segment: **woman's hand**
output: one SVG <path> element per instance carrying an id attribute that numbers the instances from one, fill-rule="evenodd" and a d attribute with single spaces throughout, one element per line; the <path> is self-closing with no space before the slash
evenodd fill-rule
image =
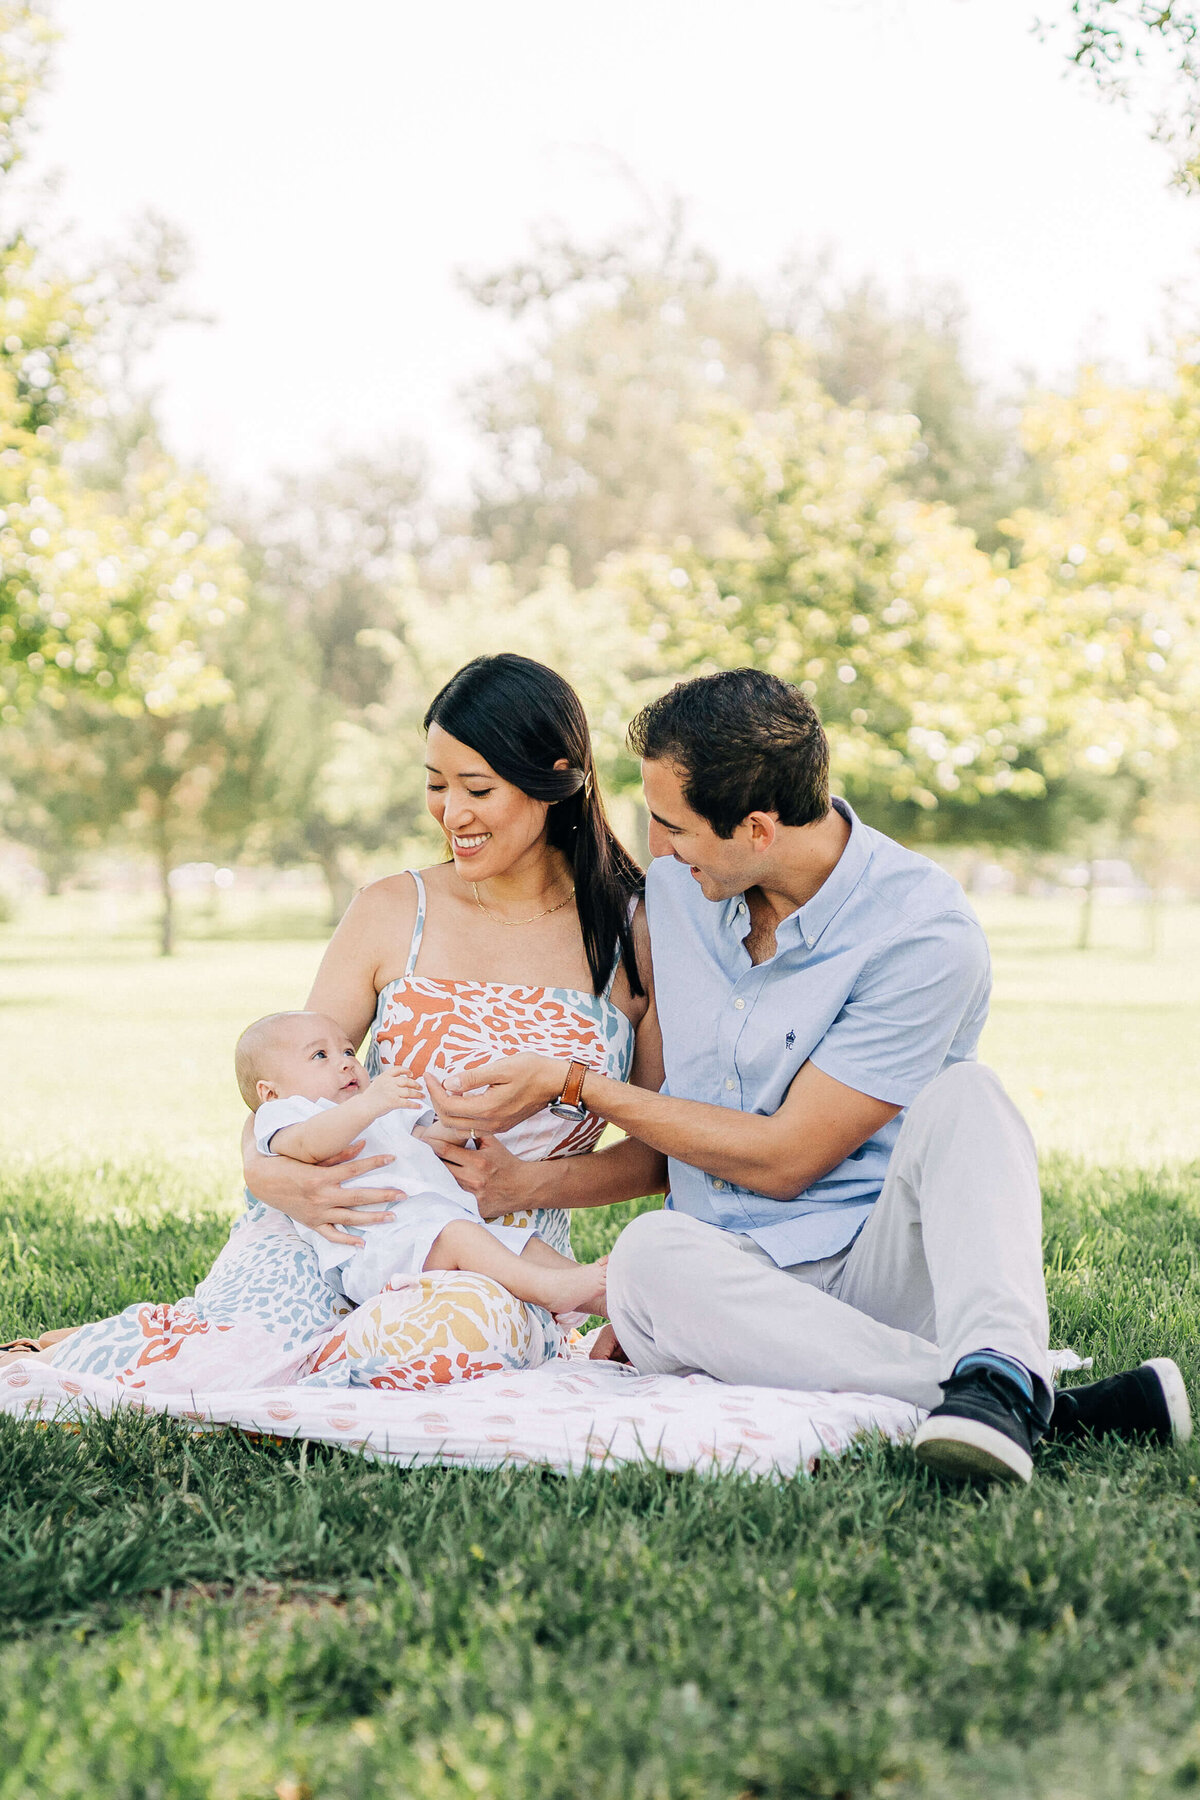
<path id="1" fill-rule="evenodd" d="M 394 1161 L 390 1154 L 361 1158 L 362 1140 L 321 1164 L 308 1164 L 283 1156 L 262 1156 L 251 1146 L 244 1155 L 244 1171 L 248 1189 L 254 1197 L 336 1244 L 358 1246 L 364 1241 L 354 1233 L 358 1227 L 390 1221 L 395 1215 L 387 1209 L 408 1197 L 399 1189 L 351 1190 L 341 1184 Z M 373 1209 L 365 1211 L 363 1201 Z"/>
<path id="2" fill-rule="evenodd" d="M 535 1190 L 541 1165 L 529 1163 L 515 1156 L 492 1137 L 478 1139 L 478 1148 L 471 1148 L 446 1142 L 434 1143 L 433 1147 L 459 1183 L 474 1196 L 482 1219 L 493 1220 L 511 1212 L 531 1210 L 538 1204 Z"/>
<path id="3" fill-rule="evenodd" d="M 541 1110 L 560 1095 L 570 1072 L 570 1063 L 524 1051 L 497 1059 L 477 1068 L 449 1074 L 444 1085 L 427 1073 L 427 1085 L 439 1120 L 451 1130 L 490 1135 L 511 1127 Z"/>

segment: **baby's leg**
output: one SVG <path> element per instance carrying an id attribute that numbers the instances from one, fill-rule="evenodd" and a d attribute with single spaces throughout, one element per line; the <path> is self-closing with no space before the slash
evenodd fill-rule
<path id="1" fill-rule="evenodd" d="M 575 1311 L 604 1314 L 606 1259 L 583 1266 L 559 1255 L 535 1237 L 520 1256 L 512 1252 L 481 1225 L 465 1220 L 447 1225 L 436 1240 L 424 1264 L 424 1270 L 463 1270 L 482 1274 L 498 1281 L 519 1299 L 540 1305 L 555 1313 Z"/>

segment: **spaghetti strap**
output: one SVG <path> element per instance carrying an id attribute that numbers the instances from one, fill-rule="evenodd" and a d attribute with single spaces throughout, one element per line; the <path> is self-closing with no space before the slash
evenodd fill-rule
<path id="1" fill-rule="evenodd" d="M 422 877 L 416 869 L 408 870 L 415 883 L 417 902 L 416 912 L 411 940 L 404 974 L 408 978 L 414 974 L 422 939 L 427 909 L 426 892 Z"/>

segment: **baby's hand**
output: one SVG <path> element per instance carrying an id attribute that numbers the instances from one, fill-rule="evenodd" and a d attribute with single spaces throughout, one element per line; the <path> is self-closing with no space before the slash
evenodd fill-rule
<path id="1" fill-rule="evenodd" d="M 418 1079 L 406 1070 L 388 1067 L 384 1069 L 372 1080 L 368 1091 L 378 1108 L 378 1115 L 396 1108 L 420 1108 L 428 1104 L 424 1088 Z"/>

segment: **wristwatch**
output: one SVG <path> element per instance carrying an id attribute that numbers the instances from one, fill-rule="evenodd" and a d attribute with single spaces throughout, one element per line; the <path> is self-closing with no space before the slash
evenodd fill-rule
<path id="1" fill-rule="evenodd" d="M 550 1103 L 548 1110 L 559 1117 L 579 1123 L 588 1117 L 588 1109 L 581 1097 L 584 1080 L 589 1071 L 589 1065 L 573 1060 L 570 1064 L 568 1075 L 558 1098 Z"/>

